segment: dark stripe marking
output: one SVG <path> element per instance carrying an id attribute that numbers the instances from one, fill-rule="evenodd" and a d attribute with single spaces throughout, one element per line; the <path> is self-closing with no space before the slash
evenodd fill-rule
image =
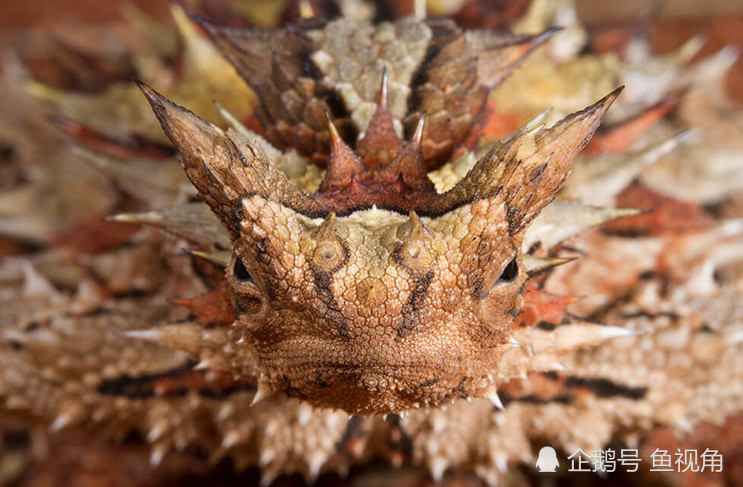
<path id="1" fill-rule="evenodd" d="M 345 320 L 334 296 L 331 286 L 332 274 L 328 272 L 313 272 L 314 285 L 319 297 L 327 306 L 326 317 L 336 328 L 344 341 L 349 341 L 350 337 Z"/>
<path id="2" fill-rule="evenodd" d="M 430 271 L 423 275 L 414 277 L 415 283 L 407 302 L 403 305 L 401 313 L 402 315 L 402 322 L 397 331 L 398 339 L 404 338 L 416 329 L 421 307 L 423 306 L 429 287 L 434 276 L 434 271 Z"/>

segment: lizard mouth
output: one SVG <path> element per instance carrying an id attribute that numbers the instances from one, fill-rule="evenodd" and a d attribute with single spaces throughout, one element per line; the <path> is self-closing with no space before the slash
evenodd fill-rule
<path id="1" fill-rule="evenodd" d="M 373 363 L 345 363 L 329 362 L 314 364 L 307 362 L 303 367 L 280 371 L 280 378 L 274 373 L 273 388 L 281 390 L 288 396 L 308 401 L 316 406 L 341 409 L 353 414 L 384 414 L 397 412 L 414 407 L 433 406 L 460 398 L 476 397 L 491 384 L 489 378 L 470 374 L 457 363 L 433 367 L 417 363 L 404 363 L 396 365 Z"/>

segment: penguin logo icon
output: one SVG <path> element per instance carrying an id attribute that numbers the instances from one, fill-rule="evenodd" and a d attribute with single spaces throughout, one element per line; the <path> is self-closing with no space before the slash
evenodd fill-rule
<path id="1" fill-rule="evenodd" d="M 540 472 L 555 472 L 557 467 L 559 467 L 559 463 L 557 457 L 555 449 L 549 446 L 545 446 L 540 450 L 536 464 L 536 466 Z"/>

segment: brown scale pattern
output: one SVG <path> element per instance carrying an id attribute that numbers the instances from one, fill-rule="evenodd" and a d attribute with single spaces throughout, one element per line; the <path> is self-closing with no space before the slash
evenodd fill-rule
<path id="1" fill-rule="evenodd" d="M 330 121 L 332 144 L 326 177 L 315 195 L 305 194 L 274 168 L 260 148 L 230 131 L 224 133 L 142 85 L 167 133 L 180 152 L 188 176 L 231 234 L 234 253 L 228 274 L 239 325 L 246 342 L 258 355 L 259 391 L 282 392 L 324 407 L 337 407 L 352 413 L 389 413 L 423 405 L 435 405 L 451 398 L 477 396 L 496 389 L 489 376 L 498 368 L 499 349 L 508 338 L 505 327 L 519 309 L 521 285 L 526 278 L 519 250 L 526 226 L 554 196 L 569 172 L 571 160 L 586 144 L 619 90 L 548 129 L 525 128 L 487 153 L 455 188 L 438 195 L 424 173 L 420 144 L 422 123 L 411 144 L 386 164 L 368 156 L 363 160 L 345 145 Z M 368 130 L 370 137 L 387 124 L 386 79 L 384 75 L 377 110 Z M 387 152 L 389 138 L 374 137 L 365 146 L 369 155 L 380 141 Z M 403 186 L 389 186 L 389 176 L 401 179 Z M 418 180 L 405 179 L 418 165 Z M 395 211 L 376 209 L 375 203 Z M 415 191 L 416 185 L 424 185 L 425 191 Z"/>
<path id="2" fill-rule="evenodd" d="M 326 113 L 330 114 L 339 132 L 348 143 L 356 145 L 356 134 L 363 133 L 374 113 L 379 83 L 383 70 L 389 75 L 390 113 L 397 122 L 398 135 L 405 124 L 406 133 L 412 134 L 422 115 L 427 113 L 429 121 L 423 132 L 421 143 L 426 167 L 430 170 L 444 164 L 476 127 L 489 92 L 509 74 L 530 51 L 547 40 L 554 32 L 547 32 L 539 36 L 517 36 L 489 31 L 463 31 L 450 20 L 419 21 L 409 18 L 374 25 L 341 19 L 332 21 L 320 28 L 266 29 L 232 29 L 215 26 L 201 19 L 197 19 L 221 50 L 256 93 L 261 103 L 257 115 L 270 142 L 280 148 L 293 147 L 317 164 L 325 165 L 329 154 L 330 141 L 326 127 Z"/>
<path id="3" fill-rule="evenodd" d="M 347 98 L 364 93 L 355 112 L 339 90 L 346 113 L 334 111 L 327 94 L 341 81 L 332 73 L 350 53 L 332 48 L 323 26 L 289 31 L 207 29 L 237 65 L 275 51 L 271 67 L 251 65 L 252 84 L 271 104 L 261 109 L 268 139 L 327 166 L 324 178 L 296 153 L 283 153 L 233 121 L 225 132 L 142 85 L 202 201 L 144 214 L 118 215 L 117 220 L 152 224 L 200 247 L 192 256 L 174 255 L 175 241 L 144 233 L 131 242 L 72 262 L 62 249 L 38 258 L 3 265 L 0 275 L 7 286 L 0 295 L 0 392 L 3 408 L 61 429 L 82 427 L 122 439 L 134 432 L 152 445 L 150 463 L 159 464 L 170 451 L 185 451 L 213 463 L 228 457 L 239 471 L 258 465 L 265 485 L 280 474 L 296 472 L 312 483 L 322 472 L 347 472 L 349 467 L 376 458 L 422 466 L 438 481 L 447 471 L 472 472 L 492 485 L 523 483 L 517 464 L 534 462 L 534 441 L 546 439 L 565 451 L 596 449 L 617 437 L 630 442 L 659 423 L 676 429 L 741 410 L 739 292 L 721 282 L 714 298 L 699 298 L 696 270 L 707 249 L 725 249 L 732 230 L 706 226 L 703 234 L 654 235 L 641 242 L 597 234 L 581 239 L 576 233 L 628 212 L 561 202 L 550 204 L 617 92 L 545 129 L 540 118 L 479 154 L 468 154 L 435 172 L 426 172 L 459 145 L 425 127 L 441 127 L 470 134 L 489 88 L 509 72 L 521 55 L 546 37 L 512 38 L 481 32 L 463 33 L 449 24 L 409 19 L 385 27 L 359 26 L 361 44 L 383 31 L 433 32 L 426 59 L 419 59 L 409 84 L 408 106 L 395 113 L 392 91 L 403 85 L 398 68 L 371 62 L 361 83 L 345 91 Z M 557 294 L 575 292 L 577 281 L 595 294 L 581 304 L 610 324 L 587 323 L 565 313 L 560 321 L 512 320 L 522 306 L 522 285 L 531 275 L 571 259 L 547 259 L 558 242 L 572 238 L 571 245 L 593 249 L 566 272 L 549 274 L 541 283 Z M 197 256 L 224 268 L 237 321 L 229 323 L 223 292 L 214 291 L 221 305 L 212 311 L 197 298 L 180 302 L 193 308 L 193 315 L 161 297 L 199 296 L 225 283 L 193 262 Z M 328 73 L 295 71 L 321 49 L 327 49 Z M 130 182 L 128 191 L 140 194 L 146 177 L 119 174 L 111 178 Z M 420 100 L 446 98 L 452 110 L 421 109 Z M 607 288 L 627 299 L 602 309 Z M 59 266 L 74 270 L 78 281 L 61 280 Z M 345 36 L 355 24 L 343 20 L 332 27 Z M 168 194 L 159 197 L 182 203 L 184 195 Z M 403 138 L 402 125 L 417 126 Z M 662 260 L 669 269 L 654 274 Z M 672 247 L 674 259 L 662 259 Z M 368 125 L 358 122 L 365 111 Z"/>

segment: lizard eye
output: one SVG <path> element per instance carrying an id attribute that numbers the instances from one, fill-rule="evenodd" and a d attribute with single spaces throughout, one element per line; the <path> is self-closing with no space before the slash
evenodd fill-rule
<path id="1" fill-rule="evenodd" d="M 241 258 L 236 258 L 235 263 L 233 269 L 233 274 L 236 280 L 243 283 L 253 283 L 253 279 L 250 273 L 247 269 L 243 262 Z"/>
<path id="2" fill-rule="evenodd" d="M 519 274 L 518 255 L 515 255 L 511 260 L 506 266 L 497 280 L 496 285 L 503 284 L 511 283 L 517 278 Z"/>
<path id="3" fill-rule="evenodd" d="M 236 256 L 233 258 L 231 287 L 236 293 L 233 297 L 232 303 L 237 317 L 244 315 L 251 315 L 260 312 L 262 305 L 261 294 L 243 260 Z"/>

